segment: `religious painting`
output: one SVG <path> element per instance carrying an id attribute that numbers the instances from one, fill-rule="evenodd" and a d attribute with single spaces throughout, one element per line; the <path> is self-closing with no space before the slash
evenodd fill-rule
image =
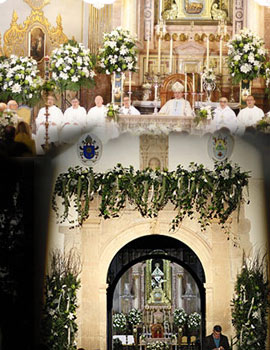
<path id="1" fill-rule="evenodd" d="M 186 13 L 189 14 L 197 15 L 201 13 L 203 11 L 204 5 L 205 0 L 185 0 L 184 3 L 184 8 Z"/>
<path id="2" fill-rule="evenodd" d="M 43 31 L 40 27 L 35 27 L 35 28 L 31 30 L 30 34 L 29 43 L 29 51 L 30 56 L 38 62 L 40 62 L 43 58 L 45 55 L 45 34 Z"/>

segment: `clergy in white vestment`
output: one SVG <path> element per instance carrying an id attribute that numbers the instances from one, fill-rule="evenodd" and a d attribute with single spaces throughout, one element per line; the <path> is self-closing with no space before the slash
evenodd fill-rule
<path id="1" fill-rule="evenodd" d="M 230 129 L 231 133 L 235 133 L 237 129 L 237 118 L 235 113 L 228 105 L 228 99 L 225 97 L 221 97 L 219 101 L 220 105 L 214 110 L 214 117 L 212 121 L 211 122 L 210 128 L 211 132 L 214 132 L 224 127 Z"/>
<path id="2" fill-rule="evenodd" d="M 118 137 L 119 133 L 117 125 L 114 121 L 108 121 L 107 116 L 107 107 L 103 105 L 103 100 L 102 96 L 97 95 L 95 99 L 96 106 L 91 108 L 88 112 L 87 116 L 86 125 L 86 130 L 91 132 L 95 135 L 99 137 L 105 144 L 109 139 Z"/>
<path id="3" fill-rule="evenodd" d="M 60 142 L 67 143 L 72 143 L 77 140 L 79 136 L 80 136 L 86 125 L 86 112 L 85 108 L 80 106 L 79 101 L 77 98 L 73 98 L 71 102 L 72 106 L 67 109 L 64 114 L 63 121 L 61 125 L 60 136 Z"/>
<path id="4" fill-rule="evenodd" d="M 12 112 L 12 120 L 14 124 L 15 128 L 17 126 L 20 121 L 24 121 L 22 117 L 21 117 L 17 114 L 18 108 L 18 103 L 14 100 L 9 100 L 7 104 L 7 110 L 10 112 Z"/>
<path id="5" fill-rule="evenodd" d="M 59 140 L 59 131 L 63 118 L 63 113 L 58 107 L 54 105 L 55 101 L 54 96 L 49 96 L 47 101 L 48 105 L 48 114 L 49 112 L 48 121 L 49 125 L 48 128 L 49 144 L 58 144 Z M 41 108 L 35 121 L 36 125 L 36 147 L 38 155 L 39 154 L 44 152 L 42 150 L 45 144 L 45 138 L 46 130 L 45 126 L 46 118 L 46 107 Z"/>
<path id="6" fill-rule="evenodd" d="M 189 101 L 185 100 L 183 97 L 184 86 L 179 82 L 175 82 L 172 87 L 172 91 L 174 92 L 174 99 L 172 99 L 166 102 L 159 112 L 161 114 L 184 117 L 193 117 L 193 112 L 191 107 Z"/>
<path id="7" fill-rule="evenodd" d="M 255 106 L 255 101 L 256 102 L 253 96 L 251 95 L 246 98 L 247 107 L 241 110 L 238 115 L 237 118 L 238 124 L 238 128 L 237 133 L 242 134 L 243 134 L 246 128 L 248 127 L 255 126 L 257 122 L 263 118 L 264 114 L 263 110 Z"/>
<path id="8" fill-rule="evenodd" d="M 140 113 L 135 107 L 131 105 L 130 100 L 131 99 L 127 96 L 123 98 L 123 105 L 120 109 L 120 114 L 129 115 L 140 115 Z"/>

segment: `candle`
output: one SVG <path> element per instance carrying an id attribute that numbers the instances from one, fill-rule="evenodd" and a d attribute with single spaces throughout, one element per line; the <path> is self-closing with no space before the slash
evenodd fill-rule
<path id="1" fill-rule="evenodd" d="M 172 69 L 173 53 L 173 39 L 171 36 L 170 43 L 170 54 L 169 69 L 169 73 L 172 73 Z"/>
<path id="2" fill-rule="evenodd" d="M 158 46 L 158 73 L 160 73 L 161 61 L 161 38 L 159 35 Z"/>
<path id="3" fill-rule="evenodd" d="M 160 0 L 159 3 L 159 19 L 163 18 L 162 17 L 162 1 L 164 0 Z"/>
<path id="4" fill-rule="evenodd" d="M 157 92 L 158 86 L 159 85 L 155 84 L 154 88 L 155 90 L 154 99 L 156 102 L 157 98 Z"/>
<path id="5" fill-rule="evenodd" d="M 202 74 L 204 73 L 200 73 L 200 92 L 203 93 L 203 83 Z"/>
<path id="6" fill-rule="evenodd" d="M 131 92 L 131 81 L 132 73 L 133 72 L 129 71 L 129 92 Z"/>
<path id="7" fill-rule="evenodd" d="M 112 84 L 112 102 L 114 105 L 114 100 L 115 86 L 115 72 L 113 72 L 113 77 L 112 81 L 113 79 Z"/>
<path id="8" fill-rule="evenodd" d="M 219 71 L 220 69 L 220 74 L 222 74 L 222 59 L 223 51 L 222 53 L 223 49 L 223 39 L 221 36 L 220 43 L 220 67 Z"/>
<path id="9" fill-rule="evenodd" d="M 150 42 L 149 37 L 148 35 L 147 42 L 147 46 L 146 61 L 146 73 L 148 73 L 149 59 L 149 46 Z"/>
<path id="10" fill-rule="evenodd" d="M 123 72 L 121 72 L 121 105 L 122 107 L 123 99 L 124 85 L 125 73 Z"/>
<path id="11" fill-rule="evenodd" d="M 192 73 L 193 85 L 193 93 L 195 93 L 195 73 Z"/>
<path id="12" fill-rule="evenodd" d="M 209 53 L 210 49 L 209 45 L 210 45 L 209 39 L 209 35 L 207 35 L 207 64 L 206 65 L 208 70 L 209 68 Z"/>
<path id="13" fill-rule="evenodd" d="M 185 84 L 184 89 L 186 93 L 187 91 L 187 74 L 185 71 Z"/>

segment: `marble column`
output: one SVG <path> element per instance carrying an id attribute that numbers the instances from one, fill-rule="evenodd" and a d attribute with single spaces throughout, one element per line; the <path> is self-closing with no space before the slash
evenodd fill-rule
<path id="1" fill-rule="evenodd" d="M 183 308 L 182 289 L 183 290 L 182 284 L 183 278 L 183 274 L 178 274 L 177 277 L 177 292 L 178 290 L 177 297 L 177 307 L 179 308 Z"/>
<path id="2" fill-rule="evenodd" d="M 139 309 L 140 307 L 140 294 L 139 281 L 140 283 L 139 276 L 140 278 L 139 274 L 135 274 L 137 275 L 133 275 L 134 291 L 134 299 L 133 304 L 134 308 Z"/>

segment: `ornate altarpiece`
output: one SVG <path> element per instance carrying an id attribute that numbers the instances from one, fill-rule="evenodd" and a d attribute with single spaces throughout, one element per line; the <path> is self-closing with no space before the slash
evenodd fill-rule
<path id="1" fill-rule="evenodd" d="M 56 21 L 56 27 L 52 26 L 44 15 L 43 10 L 44 6 L 50 3 L 50 0 L 24 0 L 32 9 L 30 14 L 22 24 L 18 24 L 18 16 L 16 11 L 14 10 L 12 17 L 10 28 L 5 33 L 3 37 L 3 48 L 2 50 L 4 55 L 9 56 L 13 54 L 20 56 L 33 56 L 38 60 L 39 68 L 42 73 L 44 56 L 50 54 L 52 50 L 68 40 L 67 36 L 64 34 L 62 24 L 62 19 L 60 15 L 57 16 Z"/>

